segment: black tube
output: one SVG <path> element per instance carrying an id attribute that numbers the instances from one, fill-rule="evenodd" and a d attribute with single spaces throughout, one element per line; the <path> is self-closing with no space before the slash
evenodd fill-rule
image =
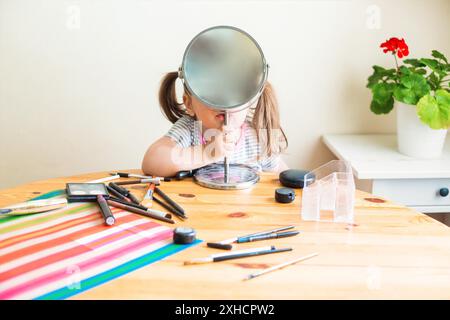
<path id="1" fill-rule="evenodd" d="M 262 255 L 276 253 L 290 251 L 292 251 L 292 248 L 284 248 L 280 249 L 274 249 L 261 251 L 249 252 L 244 253 L 232 254 L 224 256 L 214 257 L 213 260 L 215 262 L 233 259 L 242 258 L 246 257 Z"/>
<path id="2" fill-rule="evenodd" d="M 99 206 L 106 225 L 110 226 L 114 224 L 115 223 L 115 219 L 105 199 L 102 195 L 97 195 L 97 202 Z"/>
<path id="3" fill-rule="evenodd" d="M 155 192 L 158 194 L 168 203 L 175 209 L 182 213 L 184 216 L 185 212 L 184 209 L 180 206 L 161 190 L 160 188 L 156 187 L 155 188 Z"/>

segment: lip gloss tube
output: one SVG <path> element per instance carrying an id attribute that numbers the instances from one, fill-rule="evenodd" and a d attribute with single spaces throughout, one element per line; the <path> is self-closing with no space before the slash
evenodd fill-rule
<path id="1" fill-rule="evenodd" d="M 114 224 L 115 223 L 115 219 L 105 199 L 102 195 L 97 195 L 97 201 L 99 205 L 100 209 L 106 225 L 110 226 Z"/>

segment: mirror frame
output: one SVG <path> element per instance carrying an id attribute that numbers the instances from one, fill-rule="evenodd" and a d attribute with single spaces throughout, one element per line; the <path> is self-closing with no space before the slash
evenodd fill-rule
<path id="1" fill-rule="evenodd" d="M 264 89 L 268 76 L 269 66 L 266 61 L 264 54 L 260 46 L 252 36 L 246 32 L 236 27 L 224 25 L 220 25 L 205 29 L 195 36 L 189 43 L 184 53 L 182 63 L 178 71 L 178 76 L 182 81 L 184 86 L 188 91 L 192 95 L 196 98 L 202 103 L 211 108 L 215 110 L 225 111 L 230 112 L 237 112 L 247 108 L 254 104 L 258 99 L 262 93 Z M 212 30 L 217 29 L 224 29 L 231 29 L 241 33 L 250 39 L 255 45 L 261 54 L 263 66 L 263 77 L 258 90 L 256 94 L 248 101 L 240 105 L 238 105 L 225 109 L 220 106 L 209 103 L 205 101 L 196 94 L 189 85 L 188 81 L 186 81 L 184 73 L 184 67 L 186 63 L 186 57 L 191 47 L 196 40 L 203 34 Z"/>

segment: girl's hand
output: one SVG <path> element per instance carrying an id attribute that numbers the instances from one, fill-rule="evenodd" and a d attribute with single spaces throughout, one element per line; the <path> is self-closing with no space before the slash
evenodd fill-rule
<path id="1" fill-rule="evenodd" d="M 232 155 L 235 150 L 237 142 L 238 142 L 241 134 L 241 128 L 237 128 L 227 125 L 223 125 L 221 132 L 217 130 L 215 135 L 213 135 L 214 139 L 212 139 L 210 143 L 207 144 L 209 150 L 214 152 L 209 152 L 209 156 L 211 156 L 213 161 L 218 161 L 223 160 L 224 157 Z"/>
<path id="2" fill-rule="evenodd" d="M 241 128 L 231 127 L 233 126 L 227 125 L 223 125 L 222 130 L 222 135 L 224 151 L 225 151 L 223 155 L 228 156 L 232 155 L 236 147 L 237 143 L 239 140 L 241 133 Z"/>

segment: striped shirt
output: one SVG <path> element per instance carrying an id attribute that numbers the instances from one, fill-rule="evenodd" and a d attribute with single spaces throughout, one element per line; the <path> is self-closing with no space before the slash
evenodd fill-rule
<path id="1" fill-rule="evenodd" d="M 241 136 L 232 155 L 228 157 L 229 163 L 244 164 L 249 166 L 258 171 L 272 171 L 276 169 L 278 165 L 280 157 L 274 154 L 270 156 L 264 155 L 262 143 L 258 143 L 256 132 L 256 130 L 252 128 L 251 123 L 247 120 L 244 124 Z M 177 145 L 183 148 L 200 145 L 205 143 L 205 139 L 203 138 L 201 121 L 196 121 L 193 117 L 185 115 L 176 121 L 165 135 L 175 141 Z M 224 163 L 220 161 L 216 163 Z"/>

